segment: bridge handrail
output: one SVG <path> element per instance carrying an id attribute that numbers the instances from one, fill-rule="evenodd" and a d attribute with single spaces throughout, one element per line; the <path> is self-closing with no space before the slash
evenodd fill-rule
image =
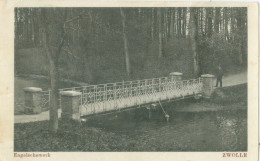
<path id="1" fill-rule="evenodd" d="M 43 91 L 39 92 L 41 93 L 41 107 L 45 108 L 46 107 L 50 107 L 50 101 L 51 93 L 50 95 L 51 90 L 50 89 L 48 90 Z"/>
<path id="2" fill-rule="evenodd" d="M 163 77 L 163 79 L 161 78 L 157 78 L 141 80 L 124 82 L 111 83 L 98 85 L 93 85 L 82 87 L 82 104 L 95 103 L 104 101 L 109 100 L 113 100 L 137 96 L 153 94 L 164 91 L 168 91 L 173 89 L 180 90 L 185 88 L 189 86 L 190 87 L 194 87 L 194 85 L 197 85 L 201 83 L 201 78 L 186 80 L 178 80 L 178 81 L 170 79 L 167 77 Z"/>
<path id="3" fill-rule="evenodd" d="M 100 110 L 102 107 L 105 111 L 107 107 L 110 111 L 112 107 L 116 109 L 117 107 L 122 108 L 122 102 L 124 106 L 128 105 L 137 105 L 142 104 L 144 100 L 149 100 L 151 96 L 153 100 L 159 100 L 167 98 L 182 97 L 187 95 L 195 94 L 201 92 L 202 82 L 202 78 L 193 79 L 187 80 L 176 80 L 171 77 L 161 77 L 157 78 L 147 79 L 140 80 L 126 81 L 111 83 L 102 84 L 94 85 L 81 86 L 68 88 L 59 89 L 59 92 L 64 91 L 78 91 L 82 93 L 80 97 L 80 104 L 82 109 L 90 110 L 94 114 L 96 110 Z M 42 103 L 41 107 L 50 107 L 51 89 L 46 91 L 42 91 L 41 101 Z M 62 97 L 60 93 L 59 98 L 59 105 L 61 108 Z"/>
<path id="4" fill-rule="evenodd" d="M 141 80 L 127 81 L 111 83 L 102 84 L 94 85 L 82 86 L 74 87 L 59 89 L 60 93 L 62 91 L 79 91 L 81 92 L 87 89 L 102 88 L 110 86 L 123 86 L 130 85 L 139 84 L 146 85 L 144 84 L 148 82 L 156 83 L 156 80 L 158 80 L 158 83 L 161 84 L 176 82 L 185 82 L 199 80 L 200 82 L 202 78 L 193 79 L 187 80 L 177 80 L 179 81 L 174 80 L 170 82 L 168 81 L 170 80 L 172 80 L 168 78 L 170 77 L 158 77 L 160 78 L 145 79 Z"/>

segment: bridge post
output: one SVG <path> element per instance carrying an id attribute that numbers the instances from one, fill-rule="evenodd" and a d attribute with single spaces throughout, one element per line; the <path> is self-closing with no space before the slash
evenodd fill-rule
<path id="1" fill-rule="evenodd" d="M 41 113 L 42 109 L 41 111 L 41 100 L 42 90 L 41 88 L 31 87 L 26 87 L 25 89 L 24 87 L 25 101 L 25 107 L 24 111 L 27 112 L 37 113 Z"/>
<path id="2" fill-rule="evenodd" d="M 184 74 L 177 72 L 174 72 L 170 73 L 170 75 L 171 81 L 175 81 L 173 80 L 178 81 L 182 80 L 182 75 Z"/>
<path id="3" fill-rule="evenodd" d="M 80 110 L 81 94 L 82 94 L 81 92 L 71 91 L 62 91 L 61 93 L 60 91 L 61 99 L 61 106 L 62 110 L 61 117 L 63 120 L 68 120 L 72 119 L 73 120 L 80 121 Z"/>
<path id="4" fill-rule="evenodd" d="M 203 74 L 205 75 L 201 75 L 202 79 L 202 93 L 205 98 L 210 98 L 211 95 L 213 91 L 213 83 L 214 75 L 208 74 Z"/>
<path id="5" fill-rule="evenodd" d="M 147 112 L 148 110 L 148 119 L 150 120 L 152 116 L 150 105 L 146 106 L 146 108 Z"/>

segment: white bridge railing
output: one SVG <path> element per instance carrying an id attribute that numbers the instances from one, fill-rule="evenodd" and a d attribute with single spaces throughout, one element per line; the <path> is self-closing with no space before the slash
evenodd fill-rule
<path id="1" fill-rule="evenodd" d="M 61 89 L 60 91 L 77 91 L 82 93 L 80 99 L 80 114 L 85 115 L 94 114 L 109 111 L 116 110 L 120 110 L 120 109 L 143 104 L 166 100 L 174 99 L 179 97 L 183 97 L 197 94 L 201 92 L 202 85 L 201 78 L 196 79 L 186 80 L 177 81 L 172 78 L 166 77 L 157 78 L 141 80 L 122 82 L 104 84 L 94 85 Z"/>
<path id="2" fill-rule="evenodd" d="M 71 119 L 80 120 L 80 116 L 82 116 L 117 110 L 119 110 L 130 107 L 138 106 L 155 102 L 178 99 L 188 97 L 193 97 L 198 98 L 198 93 L 205 98 L 209 98 L 214 90 L 213 85 L 214 75 L 204 74 L 200 78 L 188 80 L 181 80 L 182 76 L 182 73 L 175 72 L 171 73 L 169 77 L 165 77 L 141 80 L 122 82 L 103 84 L 77 87 L 60 89 L 60 106 L 62 110 L 61 116 L 65 119 Z M 42 91 L 42 89 L 37 87 L 24 87 L 25 97 L 25 106 L 29 108 L 34 113 L 40 113 L 44 108 L 50 107 L 50 97 L 51 91 Z"/>
<path id="3" fill-rule="evenodd" d="M 43 91 L 39 92 L 41 93 L 41 101 L 40 99 L 41 103 L 40 105 L 41 107 L 42 108 L 49 109 L 50 105 L 50 94 L 51 90 L 45 90 L 47 91 Z"/>

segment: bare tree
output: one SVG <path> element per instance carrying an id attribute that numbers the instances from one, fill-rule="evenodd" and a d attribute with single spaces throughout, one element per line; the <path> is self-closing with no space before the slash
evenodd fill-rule
<path id="1" fill-rule="evenodd" d="M 174 35 L 175 29 L 175 8 L 172 8 L 171 11 L 171 18 L 170 29 L 170 33 L 171 39 Z"/>
<path id="2" fill-rule="evenodd" d="M 221 20 L 220 9 L 222 8 L 217 7 L 215 8 L 215 12 L 214 27 L 214 31 L 217 33 L 219 33 L 220 24 Z"/>
<path id="3" fill-rule="evenodd" d="M 162 42 L 163 44 L 162 39 L 162 24 L 161 17 L 162 19 L 161 12 L 161 8 L 158 8 L 157 12 L 158 26 L 159 41 L 159 57 L 162 57 Z"/>
<path id="4" fill-rule="evenodd" d="M 183 19 L 182 23 L 183 21 L 182 26 L 182 35 L 185 39 L 186 35 L 186 20 L 187 8 L 183 8 L 183 18 L 181 19 Z"/>
<path id="5" fill-rule="evenodd" d="M 193 57 L 193 61 L 194 75 L 197 76 L 198 76 L 199 72 L 199 66 L 197 48 L 198 29 L 198 25 L 197 21 L 198 23 L 197 9 L 195 8 L 191 8 L 190 11 L 190 22 L 191 38 L 192 49 Z"/>
<path id="6" fill-rule="evenodd" d="M 130 61 L 128 49 L 128 43 L 126 33 L 126 27 L 125 23 L 126 19 L 124 12 L 122 8 L 120 8 L 120 12 L 122 19 L 123 32 L 124 48 L 125 55 L 126 71 L 128 76 L 130 76 L 131 70 Z"/>
<path id="7" fill-rule="evenodd" d="M 60 77 L 59 70 L 60 62 L 59 62 L 62 51 L 63 46 L 66 39 L 65 24 L 66 16 L 67 12 L 66 10 L 48 9 L 43 8 L 39 10 L 38 15 L 41 23 L 40 26 L 41 26 L 40 30 L 41 34 L 40 34 L 42 45 L 46 54 L 49 64 L 50 68 L 51 90 L 50 110 L 49 115 L 50 115 L 49 126 L 49 130 L 52 132 L 56 133 L 58 129 L 58 98 L 59 100 L 58 82 Z"/>
<path id="8" fill-rule="evenodd" d="M 207 9 L 206 7 L 206 18 L 207 18 L 206 22 L 207 20 L 206 27 L 207 25 L 206 30 L 207 36 L 210 38 L 212 36 L 213 26 L 213 21 L 212 23 L 213 17 L 213 8 L 208 7 Z"/>

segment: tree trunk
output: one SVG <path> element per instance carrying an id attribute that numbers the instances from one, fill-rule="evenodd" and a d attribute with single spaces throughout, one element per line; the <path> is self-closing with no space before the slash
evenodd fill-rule
<path id="1" fill-rule="evenodd" d="M 60 36 L 62 36 L 59 44 L 55 50 L 51 49 L 50 39 L 51 35 L 48 24 L 44 20 L 48 17 L 47 14 L 49 14 L 46 9 L 42 9 L 42 18 L 43 20 L 40 25 L 42 29 L 40 30 L 42 35 L 42 41 L 46 54 L 49 63 L 50 69 L 51 89 L 50 111 L 49 114 L 49 131 L 55 133 L 57 132 L 58 128 L 58 111 L 59 93 L 58 89 L 59 73 L 59 60 L 61 52 L 61 50 L 64 44 L 65 38 L 65 29 L 63 23 L 64 22 L 59 23 L 61 32 Z M 67 14 L 65 11 L 64 19 L 65 21 Z"/>
<path id="2" fill-rule="evenodd" d="M 177 26 L 177 34 L 179 38 L 181 35 L 181 21 L 182 17 L 181 19 L 182 8 L 178 8 L 177 11 L 178 9 L 178 13 Z"/>
<path id="3" fill-rule="evenodd" d="M 243 61 L 244 64 L 247 64 L 247 40 L 248 39 L 247 36 L 248 35 L 247 32 L 247 8 L 242 8 L 242 12 L 241 14 L 243 18 L 242 19 L 242 34 L 243 32 L 242 37 L 242 42 L 241 46 L 242 45 Z"/>
<path id="4" fill-rule="evenodd" d="M 162 28 L 161 24 L 162 26 L 161 19 L 161 8 L 158 8 L 157 16 L 158 18 L 158 27 L 159 41 L 159 57 L 162 57 Z"/>
<path id="5" fill-rule="evenodd" d="M 58 107 L 59 93 L 58 89 L 59 73 L 57 65 L 51 62 L 53 60 L 49 60 L 50 64 L 50 69 L 51 87 L 51 97 L 50 104 L 51 106 L 49 114 L 49 119 L 50 117 L 49 124 L 49 130 L 54 133 L 56 133 L 58 129 Z"/>
<path id="6" fill-rule="evenodd" d="M 199 72 L 198 54 L 197 51 L 197 45 L 198 27 L 196 21 L 197 23 L 197 15 L 196 10 L 198 9 L 194 8 L 191 8 L 190 13 L 190 21 L 191 37 L 191 42 L 193 57 L 193 64 L 194 72 L 194 76 L 198 76 Z"/>
<path id="7" fill-rule="evenodd" d="M 237 28 L 238 32 L 235 33 L 235 34 L 237 38 L 235 39 L 239 45 L 240 49 L 238 54 L 239 54 L 239 64 L 242 65 L 243 63 L 243 36 L 244 38 L 243 33 L 244 35 L 243 26 L 243 17 L 242 13 L 241 8 L 237 8 L 236 11 Z"/>
<path id="8" fill-rule="evenodd" d="M 224 16 L 225 18 L 225 11 L 223 7 L 222 9 L 221 12 L 222 10 L 221 19 L 222 21 L 221 30 L 225 31 L 225 21 Z"/>
<path id="9" fill-rule="evenodd" d="M 151 17 L 152 15 L 151 22 L 151 39 L 153 42 L 154 36 L 154 8 L 152 8 L 152 12 Z"/>
<path id="10" fill-rule="evenodd" d="M 216 8 L 215 9 L 215 18 L 214 25 L 214 29 L 216 33 L 219 33 L 219 29 L 220 25 L 219 27 L 220 23 L 220 8 L 218 7 Z"/>
<path id="11" fill-rule="evenodd" d="M 171 20 L 171 11 L 172 10 L 168 9 L 167 14 L 167 37 L 168 39 L 172 36 L 170 34 Z"/>
<path id="12" fill-rule="evenodd" d="M 206 8 L 206 12 L 207 24 L 207 32 L 206 30 L 207 37 L 211 37 L 212 35 L 212 27 L 213 29 L 212 24 L 212 19 L 213 13 L 212 8 L 208 7 L 210 8 Z"/>
<path id="13" fill-rule="evenodd" d="M 56 133 L 58 129 L 58 97 L 59 99 L 58 86 L 59 74 L 58 67 L 56 63 L 59 62 L 56 60 L 55 62 L 52 51 L 49 47 L 47 43 L 48 38 L 48 31 L 45 30 L 47 29 L 44 29 L 43 34 L 43 43 L 47 57 L 49 63 L 50 69 L 51 88 L 50 104 L 49 119 L 49 131 L 53 133 Z"/>
<path id="14" fill-rule="evenodd" d="M 227 12 L 228 10 L 225 6 L 224 11 L 224 24 L 225 38 L 227 40 L 229 40 L 229 36 L 228 25 L 229 24 L 228 21 L 228 13 Z"/>
<path id="15" fill-rule="evenodd" d="M 235 13 L 234 8 L 231 8 L 231 24 L 230 22 L 231 28 L 230 35 L 230 39 L 233 43 L 235 32 L 235 25 L 234 27 L 235 21 Z"/>
<path id="16" fill-rule="evenodd" d="M 204 17 L 203 12 L 203 8 L 201 8 L 200 11 L 200 27 L 201 35 L 204 36 L 203 23 L 203 15 Z"/>
<path id="17" fill-rule="evenodd" d="M 174 8 L 170 10 L 173 11 L 171 13 L 171 17 L 170 30 L 170 36 L 173 37 L 174 37 L 175 25 L 175 9 Z"/>
<path id="18" fill-rule="evenodd" d="M 127 75 L 130 76 L 131 72 L 130 60 L 128 50 L 128 43 L 126 33 L 125 19 L 125 15 L 123 10 L 124 9 L 120 8 L 120 11 L 122 18 L 123 34 L 124 46 L 125 57 L 126 67 L 126 69 Z"/>
<path id="19" fill-rule="evenodd" d="M 167 19 L 168 21 L 167 16 L 167 8 L 164 9 L 163 18 L 164 16 L 163 22 L 164 26 L 163 24 L 164 34 L 164 39 L 163 39 L 166 44 L 167 42 L 167 37 L 168 39 L 167 35 L 168 37 L 167 31 L 168 33 L 167 28 Z"/>
<path id="20" fill-rule="evenodd" d="M 182 30 L 182 34 L 185 39 L 186 35 L 186 8 L 183 8 L 183 16 L 182 20 L 183 18 Z"/>

